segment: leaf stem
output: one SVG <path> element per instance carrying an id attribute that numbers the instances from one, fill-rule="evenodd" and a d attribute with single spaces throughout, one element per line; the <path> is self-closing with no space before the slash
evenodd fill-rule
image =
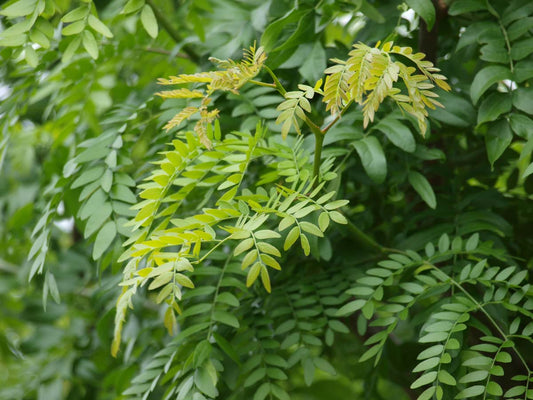
<path id="1" fill-rule="evenodd" d="M 306 115 L 304 121 L 305 123 L 310 129 L 315 136 L 315 150 L 313 170 L 313 177 L 316 178 L 318 177 L 320 169 L 322 148 L 324 137 L 323 139 L 324 134 L 318 125 L 315 123 Z M 275 74 L 268 66 L 264 65 L 264 67 L 269 74 L 272 78 L 274 82 L 274 86 L 278 91 L 284 97 L 287 92 Z M 319 180 L 315 179 L 315 186 Z"/>
<path id="2" fill-rule="evenodd" d="M 158 22 L 162 27 L 177 44 L 182 44 L 183 40 L 181 36 L 178 31 L 174 28 L 169 20 L 165 14 L 155 5 L 154 0 L 146 0 L 146 3 L 151 7 Z M 186 44 L 182 46 L 183 51 L 187 54 L 191 61 L 198 63 L 200 59 L 200 57 L 190 46 Z"/>
<path id="3" fill-rule="evenodd" d="M 321 130 L 322 133 L 325 134 L 331 129 L 333 125 L 339 121 L 340 119 L 346 112 L 353 102 L 353 99 L 349 101 L 342 110 L 335 118 L 332 122 L 329 123 L 326 127 Z"/>
<path id="4" fill-rule="evenodd" d="M 264 65 L 263 68 L 267 69 L 266 70 L 272 78 L 274 82 L 274 86 L 282 96 L 286 96 L 285 95 L 287 92 L 275 74 L 268 66 Z"/>
<path id="5" fill-rule="evenodd" d="M 207 252 L 204 256 L 197 260 L 191 263 L 192 264 L 198 264 L 202 262 L 204 260 L 221 245 L 231 238 L 231 235 L 230 235 L 220 241 Z"/>
<path id="6" fill-rule="evenodd" d="M 248 82 L 259 86 L 263 86 L 273 88 L 277 88 L 275 84 L 273 83 L 267 83 L 255 80 L 249 80 Z"/>
<path id="7" fill-rule="evenodd" d="M 222 271 L 218 280 L 217 283 L 216 289 L 214 295 L 210 314 L 209 323 L 209 327 L 207 335 L 206 340 L 209 340 L 212 333 L 213 323 L 213 319 L 214 315 L 215 307 L 221 284 L 223 278 L 230 261 L 233 257 L 233 250 L 227 257 L 223 267 Z"/>
<path id="8" fill-rule="evenodd" d="M 315 149 L 313 169 L 313 176 L 314 178 L 318 178 L 320 171 L 321 160 L 321 156 L 324 138 L 324 135 L 321 133 L 314 133 L 315 139 Z M 315 187 L 317 185 L 318 179 L 315 179 L 314 184 Z"/>

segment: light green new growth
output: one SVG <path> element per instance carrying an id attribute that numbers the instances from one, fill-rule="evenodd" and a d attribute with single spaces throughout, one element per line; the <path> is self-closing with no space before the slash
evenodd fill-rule
<path id="1" fill-rule="evenodd" d="M 218 71 L 176 76 L 158 80 L 163 85 L 195 84 L 193 89 L 183 88 L 157 93 L 164 98 L 190 99 L 200 103 L 183 108 L 164 126 L 167 130 L 177 127 L 198 113 L 193 130 L 172 141 L 173 148 L 162 153 L 158 166 L 139 188 L 142 201 L 133 206 L 138 212 L 129 224 L 135 232 L 126 244 L 130 246 L 119 260 L 127 262 L 122 283 L 123 291 L 118 301 L 112 352 L 115 356 L 120 346 L 122 328 L 131 299 L 139 287 L 148 285 L 148 290 L 157 291 L 156 303 L 169 303 L 164 324 L 172 334 L 184 288 L 195 288 L 195 283 L 186 275 L 208 262 L 213 251 L 235 243 L 230 258 L 240 258 L 242 270 L 246 271 L 246 286 L 250 287 L 259 277 L 268 293 L 272 290 L 271 272 L 282 269 L 281 243 L 277 244 L 276 239 L 281 239 L 283 252 L 287 252 L 298 240 L 305 255 L 310 255 L 309 236 L 322 237 L 331 221 L 342 224 L 349 222 L 337 209 L 349 202 L 335 199 L 335 191 L 324 192 L 326 181 L 334 178 L 336 174 L 320 171 L 323 136 L 353 102 L 363 105 L 364 127 L 372 120 L 380 105 L 388 96 L 417 118 L 421 131 L 425 131 L 426 106 L 441 105 L 433 99 L 430 80 L 445 89 L 449 89 L 442 76 L 434 74 L 437 70 L 419 54 L 411 55 L 411 49 L 394 46 L 389 42 L 378 49 L 356 43 L 348 61 L 333 60 L 338 64 L 326 70 L 325 91 L 321 89 L 322 79 L 313 87 L 300 84 L 297 91 L 286 91 L 276 76 L 265 64 L 266 56 L 262 48 L 250 47 L 242 61 L 211 59 L 220 67 Z M 222 135 L 218 121 L 212 126 L 220 111 L 209 107 L 215 91 L 237 92 L 246 82 L 275 88 L 286 98 L 277 108 L 280 113 L 275 123 L 282 123 L 281 134 L 285 139 L 292 126 L 300 134 L 299 120 L 303 121 L 315 135 L 316 143 L 313 167 L 307 163 L 308 155 L 300 150 L 301 140 L 294 147 L 278 144 L 275 149 L 268 144 L 267 132 L 261 124 L 257 125 L 255 133 L 238 132 Z M 247 174 L 251 163 L 271 157 L 290 160 L 294 166 L 289 174 L 278 171 L 273 178 L 263 177 L 261 185 L 253 182 Z M 179 218 L 180 207 L 190 194 L 202 187 L 213 200 L 197 214 Z M 337 117 L 333 123 L 322 129 L 307 116 L 313 111 L 310 101 L 317 94 L 322 96 L 328 110 Z M 393 53 L 405 56 L 417 65 L 421 73 L 414 74 L 414 69 L 390 58 Z M 275 82 L 265 83 L 253 80 L 264 66 Z M 409 93 L 405 96 L 394 85 L 401 77 Z"/>

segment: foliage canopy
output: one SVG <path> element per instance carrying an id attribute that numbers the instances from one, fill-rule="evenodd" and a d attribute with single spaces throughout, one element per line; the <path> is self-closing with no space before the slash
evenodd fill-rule
<path id="1" fill-rule="evenodd" d="M 0 301 L 0 399 L 280 399 L 307 400 L 331 398 L 398 399 L 533 399 L 533 291 L 531 287 L 533 167 L 533 5 L 529 0 L 371 1 L 212 0 L 169 2 L 150 0 L 9 0 L 0 7 L 0 133 Z"/>

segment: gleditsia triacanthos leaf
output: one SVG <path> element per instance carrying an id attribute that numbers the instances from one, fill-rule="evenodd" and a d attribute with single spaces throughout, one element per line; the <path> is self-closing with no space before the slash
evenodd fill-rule
<path id="1" fill-rule="evenodd" d="M 297 133 L 301 135 L 298 119 L 304 121 L 306 118 L 305 112 L 311 112 L 311 106 L 308 100 L 313 98 L 315 93 L 315 89 L 307 85 L 299 84 L 298 87 L 301 90 L 287 92 L 285 95 L 286 100 L 279 104 L 276 109 L 280 112 L 276 120 L 276 124 L 283 123 L 281 131 L 283 138 L 286 138 L 291 128 L 293 126 Z"/>
<path id="2" fill-rule="evenodd" d="M 333 59 L 331 60 L 337 64 L 328 68 L 324 72 L 327 76 L 325 81 L 324 90 L 324 98 L 323 100 L 326 104 L 326 111 L 330 111 L 334 115 L 339 114 L 349 101 L 351 100 L 352 96 L 349 85 L 349 81 L 353 73 L 349 68 L 349 65 L 344 61 L 337 59 Z"/>
<path id="3" fill-rule="evenodd" d="M 185 88 L 169 91 L 163 91 L 156 94 L 162 98 L 202 98 L 201 106 L 197 107 L 188 106 L 176 114 L 164 127 L 168 130 L 177 126 L 196 113 L 200 113 L 200 118 L 194 126 L 194 131 L 198 136 L 202 144 L 208 149 L 212 149 L 211 139 L 207 135 L 209 125 L 217 118 L 219 110 L 208 108 L 213 93 L 218 90 L 238 93 L 239 88 L 258 74 L 266 61 L 266 55 L 262 47 L 256 48 L 255 44 L 248 49 L 244 51 L 243 59 L 238 62 L 231 60 L 221 60 L 214 58 L 209 58 L 221 69 L 218 71 L 204 72 L 190 75 L 184 74 L 172 76 L 168 79 L 159 79 L 158 83 L 164 85 L 170 85 L 196 83 L 206 86 L 206 91 L 185 89 Z"/>
<path id="4" fill-rule="evenodd" d="M 439 70 L 429 61 L 423 59 L 425 54 L 419 53 L 413 54 L 412 49 L 408 47 L 393 46 L 393 42 L 388 42 L 379 47 L 379 43 L 373 48 L 360 43 L 354 45 L 347 61 L 334 59 L 335 65 L 325 70 L 327 75 L 323 101 L 327 104 L 326 109 L 334 115 L 339 114 L 346 105 L 352 100 L 363 106 L 363 125 L 365 129 L 374 119 L 375 114 L 384 100 L 388 97 L 394 100 L 402 110 L 412 115 L 417 119 L 421 133 L 424 135 L 427 128 L 426 118 L 428 114 L 426 108 L 442 107 L 442 104 L 435 100 L 436 94 L 431 91 L 435 84 L 444 90 L 451 90 L 443 75 L 438 74 Z M 394 60 L 392 56 L 403 57 L 415 64 L 417 68 L 407 66 L 398 59 Z M 400 78 L 407 88 L 407 93 L 402 93 L 402 89 L 396 86 Z"/>

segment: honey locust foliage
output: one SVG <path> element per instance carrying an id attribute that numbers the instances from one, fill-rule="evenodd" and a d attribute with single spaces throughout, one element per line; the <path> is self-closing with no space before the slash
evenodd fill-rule
<path id="1" fill-rule="evenodd" d="M 169 2 L 154 0 L 8 0 L 0 6 L 0 390 L 1 399 L 174 399 L 211 400 L 436 399 L 533 399 L 533 290 L 531 286 L 533 197 L 532 6 L 529 0 L 418 0 L 286 1 L 188 0 Z"/>

